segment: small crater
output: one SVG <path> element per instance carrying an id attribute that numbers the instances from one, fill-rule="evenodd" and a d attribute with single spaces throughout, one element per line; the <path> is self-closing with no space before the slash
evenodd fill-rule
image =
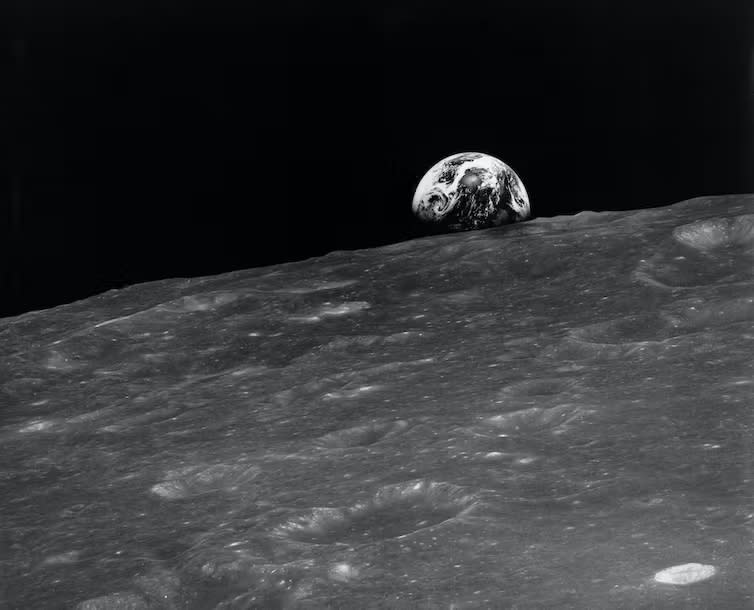
<path id="1" fill-rule="evenodd" d="M 754 214 L 747 214 L 729 218 L 722 218 L 700 221 L 680 226 L 673 231 L 673 236 L 676 240 L 697 250 L 706 251 L 725 246 L 741 247 L 750 252 L 754 253 Z"/>
<path id="2" fill-rule="evenodd" d="M 716 302 L 701 302 L 696 303 L 690 302 L 677 314 L 670 317 L 671 322 L 676 328 L 691 330 L 734 323 L 747 322 L 754 320 L 754 295 L 718 301 Z"/>
<path id="3" fill-rule="evenodd" d="M 80 363 L 68 354 L 57 350 L 50 350 L 47 358 L 42 365 L 46 369 L 54 371 L 67 372 L 73 371 Z"/>
<path id="4" fill-rule="evenodd" d="M 159 607 L 177 607 L 180 597 L 180 593 L 182 586 L 181 580 L 178 574 L 168 569 L 162 568 L 155 568 L 147 573 L 138 575 L 134 579 L 134 584 L 140 591 L 145 598 Z"/>
<path id="5" fill-rule="evenodd" d="M 715 566 L 696 563 L 688 563 L 667 568 L 658 572 L 654 576 L 654 580 L 659 583 L 674 585 L 687 585 L 706 580 L 715 575 L 717 571 Z"/>
<path id="6" fill-rule="evenodd" d="M 191 581 L 196 584 L 194 602 L 191 607 L 197 608 L 232 609 L 266 609 L 299 607 L 294 603 L 309 587 L 311 580 L 306 576 L 313 570 L 314 562 L 310 560 L 300 560 L 281 564 L 272 562 L 269 555 L 262 556 L 242 550 L 236 547 L 221 549 L 212 545 L 202 546 L 202 552 L 193 558 L 189 565 L 184 565 L 184 572 L 190 574 Z M 174 603 L 170 608 L 185 607 Z M 160 609 L 164 606 L 156 604 Z"/>
<path id="7" fill-rule="evenodd" d="M 725 230 L 716 224 L 717 230 L 704 231 L 703 227 L 710 228 L 710 223 L 697 223 L 677 228 L 674 232 L 674 242 L 660 249 L 646 259 L 640 260 L 631 275 L 635 280 L 653 287 L 663 289 L 688 289 L 700 286 L 710 286 L 741 283 L 750 283 L 754 267 L 751 260 L 754 255 L 754 241 L 741 230 Z"/>
<path id="8" fill-rule="evenodd" d="M 290 321 L 308 323 L 321 322 L 323 319 L 355 314 L 371 308 L 371 306 L 368 302 L 362 301 L 352 301 L 337 303 L 325 302 L 319 307 L 301 315 L 293 315 L 288 318 Z"/>
<path id="9" fill-rule="evenodd" d="M 309 513 L 276 528 L 275 535 L 310 544 L 358 544 L 401 537 L 444 522 L 467 512 L 474 506 L 476 498 L 456 485 L 420 480 L 415 482 L 386 486 L 382 488 L 368 501 L 346 508 L 315 508 Z"/>
<path id="10" fill-rule="evenodd" d="M 322 398 L 324 400 L 328 400 L 349 399 L 359 397 L 372 392 L 382 389 L 385 386 L 375 385 L 370 385 L 361 385 L 335 392 L 329 392 L 324 394 Z"/>
<path id="11" fill-rule="evenodd" d="M 610 501 L 614 498 L 616 491 L 616 480 L 611 478 L 598 480 L 570 479 L 561 472 L 544 473 L 540 470 L 517 478 L 510 488 L 510 499 L 524 504 L 541 505 L 565 505 L 574 506 Z"/>
<path id="12" fill-rule="evenodd" d="M 456 305 L 468 305 L 485 301 L 481 291 L 475 288 L 448 293 L 443 295 L 438 298 L 438 302 Z"/>
<path id="13" fill-rule="evenodd" d="M 132 429 L 137 426 L 148 424 L 157 424 L 167 422 L 175 417 L 181 410 L 179 406 L 175 405 L 169 405 L 164 407 L 158 408 L 139 414 L 128 417 L 120 418 L 117 422 L 103 426 L 98 430 L 102 432 L 117 433 L 127 431 Z M 67 423 L 71 423 L 70 419 Z"/>
<path id="14" fill-rule="evenodd" d="M 212 607 L 216 610 L 266 610 L 289 609 L 302 607 L 300 602 L 311 596 L 313 588 L 313 581 L 306 576 L 307 569 L 291 563 L 286 565 L 274 565 L 261 568 L 254 568 L 251 574 L 245 575 L 242 587 L 245 591 L 240 594 L 235 594 L 216 605 L 211 606 L 207 605 L 202 607 Z"/>
<path id="15" fill-rule="evenodd" d="M 336 431 L 327 434 L 317 439 L 316 443 L 323 447 L 336 449 L 366 446 L 374 444 L 384 439 L 392 437 L 405 431 L 408 427 L 408 422 L 404 420 L 398 420 L 393 422 L 379 423 L 376 422 L 364 425 Z"/>
<path id="16" fill-rule="evenodd" d="M 346 287 L 355 284 L 357 280 L 343 280 L 339 281 L 319 280 L 313 280 L 295 286 L 278 289 L 274 292 L 292 294 L 307 294 L 315 292 L 337 289 Z"/>
<path id="17" fill-rule="evenodd" d="M 340 335 L 334 337 L 328 342 L 319 347 L 319 351 L 342 351 L 361 348 L 369 348 L 382 342 L 383 338 L 377 335 L 366 335 L 344 336 Z"/>
<path id="18" fill-rule="evenodd" d="M 192 295 L 188 295 L 162 305 L 158 308 L 168 311 L 181 312 L 194 312 L 213 311 L 238 299 L 238 295 L 231 292 L 218 292 Z"/>
<path id="19" fill-rule="evenodd" d="M 360 574 L 360 570 L 347 562 L 342 562 L 331 566 L 328 572 L 328 576 L 333 580 L 345 583 L 358 579 Z"/>
<path id="20" fill-rule="evenodd" d="M 546 378 L 520 381 L 507 386 L 500 391 L 499 397 L 504 400 L 510 398 L 514 398 L 517 400 L 523 400 L 530 403 L 553 398 L 572 389 L 575 384 L 573 380 L 566 378 L 551 377 L 553 378 Z"/>
<path id="21" fill-rule="evenodd" d="M 216 491 L 222 491 L 231 492 L 246 484 L 260 474 L 261 468 L 255 466 L 219 464 L 204 468 L 193 466 L 166 473 L 166 480 L 156 484 L 150 489 L 152 493 L 168 500 L 174 500 L 192 497 Z"/>
<path id="22" fill-rule="evenodd" d="M 651 341 L 660 341 L 666 339 L 672 334 L 669 332 L 670 326 L 666 320 L 655 314 L 628 316 L 590 325 L 575 330 L 570 333 L 575 340 L 596 344 L 619 345 Z"/>
<path id="23" fill-rule="evenodd" d="M 74 564 L 80 560 L 81 552 L 77 550 L 73 550 L 46 557 L 41 563 L 42 566 L 54 566 Z"/>
<path id="24" fill-rule="evenodd" d="M 586 416 L 592 414 L 591 410 L 572 404 L 563 404 L 551 408 L 533 407 L 485 418 L 483 423 L 509 433 L 535 434 L 545 431 L 555 434 L 561 434 L 567 431 L 574 425 L 582 422 Z"/>
<path id="25" fill-rule="evenodd" d="M 148 610 L 150 606 L 146 599 L 136 593 L 126 592 L 119 592 L 100 597 L 94 598 L 81 602 L 75 606 L 75 610 L 113 610 L 117 609 L 140 610 Z"/>
<path id="26" fill-rule="evenodd" d="M 25 425 L 18 429 L 18 432 L 23 434 L 37 432 L 53 432 L 60 431 L 61 427 L 58 422 L 51 420 L 36 419 L 25 423 Z"/>

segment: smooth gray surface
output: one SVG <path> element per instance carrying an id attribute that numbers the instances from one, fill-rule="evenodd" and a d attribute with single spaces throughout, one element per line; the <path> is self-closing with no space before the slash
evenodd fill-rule
<path id="1" fill-rule="evenodd" d="M 442 236 L 213 277 L 142 284 L 53 309 L 0 320 L 0 485 L 0 606 L 16 608 L 401 608 L 746 608 L 754 602 L 752 399 L 754 395 L 754 195 L 694 199 L 665 208 L 545 218 L 497 229 Z M 714 567 L 714 575 L 688 586 L 654 582 L 655 573 L 686 562 Z"/>

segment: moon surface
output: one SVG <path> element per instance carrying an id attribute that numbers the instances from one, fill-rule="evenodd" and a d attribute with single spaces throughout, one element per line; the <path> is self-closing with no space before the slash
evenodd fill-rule
<path id="1" fill-rule="evenodd" d="M 78 302 L 0 320 L 0 608 L 95 610 L 178 608 L 189 610 L 361 608 L 748 608 L 754 596 L 751 554 L 754 312 L 754 195 L 698 198 L 661 208 L 540 218 L 496 230 L 437 235 L 385 246 L 207 277 L 167 279 L 113 290 Z"/>

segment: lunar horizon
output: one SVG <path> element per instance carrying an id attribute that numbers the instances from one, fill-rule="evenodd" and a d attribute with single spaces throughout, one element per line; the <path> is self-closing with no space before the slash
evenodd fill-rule
<path id="1" fill-rule="evenodd" d="M 66 305 L 0 320 L 0 473 L 4 490 L 0 497 L 0 605 L 12 608 L 140 609 L 323 608 L 742 608 L 752 606 L 752 398 L 754 195 L 695 198 L 662 208 L 558 216 L 484 230 L 426 237 L 376 248 L 336 252 L 308 260 L 203 277 L 161 280 L 113 290 Z"/>

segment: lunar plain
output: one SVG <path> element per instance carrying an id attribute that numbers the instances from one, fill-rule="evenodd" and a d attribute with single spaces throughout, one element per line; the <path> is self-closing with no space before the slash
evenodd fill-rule
<path id="1" fill-rule="evenodd" d="M 658 208 L 543 218 L 497 228 L 423 238 L 372 249 L 334 252 L 323 257 L 209 277 L 161 280 L 113 291 L 51 309 L 0 320 L 0 607 L 99 610 L 127 609 L 512 608 L 743 608 L 754 606 L 754 543 L 754 194 L 698 198 Z"/>

